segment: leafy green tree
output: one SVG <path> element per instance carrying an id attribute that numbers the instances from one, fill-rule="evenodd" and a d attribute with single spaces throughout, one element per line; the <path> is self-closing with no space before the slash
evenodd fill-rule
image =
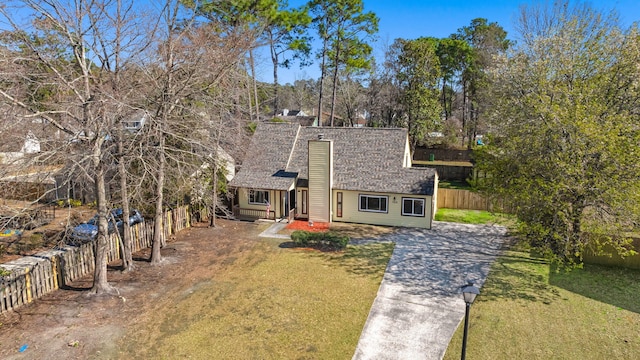
<path id="1" fill-rule="evenodd" d="M 310 38 L 307 34 L 307 28 L 311 22 L 311 19 L 306 8 L 298 9 L 284 9 L 279 11 L 270 19 L 268 19 L 263 36 L 269 45 L 271 57 L 273 65 L 273 80 L 274 92 L 273 109 L 274 115 L 280 109 L 278 89 L 278 67 L 290 68 L 292 60 L 297 59 L 301 61 L 301 66 L 305 66 L 309 64 L 308 62 L 311 50 L 310 42 Z M 288 53 L 293 53 L 291 58 L 284 57 Z M 281 2 L 280 6 L 284 8 L 287 2 Z"/>
<path id="2" fill-rule="evenodd" d="M 623 30 L 613 15 L 607 15 L 586 5 L 569 6 L 568 2 L 558 2 L 547 8 L 523 8 L 520 20 L 523 42 L 507 56 L 501 57 L 497 67 L 491 72 L 492 88 L 490 115 L 491 136 L 489 143 L 477 153 L 478 168 L 491 174 L 482 186 L 486 192 L 510 200 L 520 223 L 520 231 L 533 245 L 566 264 L 580 263 L 586 248 L 600 250 L 607 243 L 623 254 L 629 253 L 628 232 L 636 231 L 640 220 L 640 127 L 640 96 L 640 67 L 640 35 L 636 26 Z"/>
<path id="3" fill-rule="evenodd" d="M 372 47 L 367 43 L 378 30 L 378 18 L 373 12 L 364 12 L 363 0 L 312 0 L 309 4 L 310 10 L 314 17 L 313 23 L 323 44 L 318 55 L 321 59 L 321 67 L 320 90 L 318 105 L 318 117 L 322 118 L 324 79 L 328 71 L 332 71 L 332 100 L 330 121 L 332 127 L 334 124 L 335 109 L 338 86 L 338 76 L 340 71 L 351 72 L 370 68 L 371 62 Z"/>
<path id="4" fill-rule="evenodd" d="M 393 56 L 397 58 L 397 67 L 395 75 L 397 85 L 400 91 L 399 100 L 401 106 L 403 126 L 408 128 L 412 149 L 417 145 L 425 140 L 427 133 L 438 129 L 441 124 L 441 108 L 439 100 L 438 82 L 441 77 L 441 67 L 437 53 L 438 39 L 432 38 L 420 38 L 412 40 L 397 39 L 392 46 Z"/>
<path id="5" fill-rule="evenodd" d="M 463 107 L 462 116 L 463 129 L 468 140 L 467 146 L 471 148 L 482 120 L 482 116 L 485 110 L 484 104 L 488 101 L 486 90 L 488 85 L 486 73 L 488 68 L 492 66 L 495 56 L 502 54 L 508 49 L 511 43 L 506 37 L 507 33 L 499 24 L 483 18 L 477 18 L 472 20 L 470 25 L 460 28 L 457 33 L 452 35 L 452 39 L 465 41 L 471 47 L 471 51 L 465 53 L 461 78 Z"/>
<path id="6" fill-rule="evenodd" d="M 453 112 L 453 102 L 455 93 L 453 90 L 453 84 L 471 59 L 471 47 L 466 41 L 449 37 L 438 40 L 437 54 L 439 58 L 441 69 L 442 82 L 441 99 L 441 105 L 444 111 L 444 117 L 447 121 Z"/>

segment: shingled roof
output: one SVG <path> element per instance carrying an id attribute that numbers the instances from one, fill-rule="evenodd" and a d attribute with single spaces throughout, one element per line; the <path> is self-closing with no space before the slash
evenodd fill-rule
<path id="1" fill-rule="evenodd" d="M 308 141 L 315 139 L 322 133 L 327 140 L 333 140 L 334 162 L 333 189 L 390 193 L 433 195 L 435 176 L 435 170 L 424 168 L 406 168 L 402 167 L 407 137 L 407 130 L 395 128 L 351 128 L 303 127 L 291 124 L 259 124 L 252 139 L 250 154 L 242 169 L 232 181 L 230 186 L 263 189 L 288 190 L 297 177 L 298 186 L 306 187 L 308 183 Z"/>

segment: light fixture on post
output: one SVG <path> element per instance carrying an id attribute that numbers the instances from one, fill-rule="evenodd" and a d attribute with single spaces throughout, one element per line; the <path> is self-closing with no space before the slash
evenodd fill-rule
<path id="1" fill-rule="evenodd" d="M 462 292 L 463 298 L 465 302 L 465 320 L 463 336 L 462 351 L 461 359 L 465 360 L 466 352 L 466 346 L 468 330 L 469 315 L 470 309 L 471 304 L 474 302 L 476 297 L 479 293 L 479 289 L 473 285 L 470 281 L 468 284 L 462 287 Z"/>

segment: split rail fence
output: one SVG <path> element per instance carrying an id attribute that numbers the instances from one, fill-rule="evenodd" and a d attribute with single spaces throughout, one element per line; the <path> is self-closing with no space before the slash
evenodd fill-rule
<path id="1" fill-rule="evenodd" d="M 66 245 L 58 248 L 23 257 L 4 264 L 0 264 L 1 268 L 11 273 L 1 277 L 0 288 L 0 313 L 15 309 L 56 290 L 72 282 L 93 272 L 95 264 L 94 243 L 88 243 L 78 246 Z M 163 245 L 169 236 L 189 227 L 191 219 L 188 206 L 184 206 L 164 213 Z M 152 246 L 154 221 L 146 221 L 130 227 L 130 237 L 132 241 L 132 251 L 136 252 Z M 121 241 L 118 234 L 111 234 L 108 239 L 107 261 L 110 262 L 121 259 Z"/>

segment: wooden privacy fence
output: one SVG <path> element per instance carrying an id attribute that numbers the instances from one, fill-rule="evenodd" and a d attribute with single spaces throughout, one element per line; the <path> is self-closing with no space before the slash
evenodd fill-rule
<path id="1" fill-rule="evenodd" d="M 503 212 L 509 212 L 508 206 L 504 202 L 488 198 L 480 194 L 467 190 L 456 189 L 438 188 L 437 195 L 437 208 L 463 209 L 470 210 L 479 210 Z"/>
<path id="2" fill-rule="evenodd" d="M 95 264 L 94 243 L 87 243 L 79 246 L 66 245 L 55 249 L 28 256 L 0 265 L 5 270 L 11 273 L 2 277 L 0 284 L 0 313 L 17 308 L 58 289 L 69 283 L 93 272 Z M 190 227 L 190 217 L 189 208 L 185 206 L 164 213 L 164 238 L 176 233 L 185 228 Z M 154 221 L 147 221 L 130 227 L 130 231 L 133 253 L 152 246 Z M 107 255 L 108 263 L 121 258 L 121 242 L 118 234 L 111 234 L 108 238 L 107 244 L 108 248 Z"/>

